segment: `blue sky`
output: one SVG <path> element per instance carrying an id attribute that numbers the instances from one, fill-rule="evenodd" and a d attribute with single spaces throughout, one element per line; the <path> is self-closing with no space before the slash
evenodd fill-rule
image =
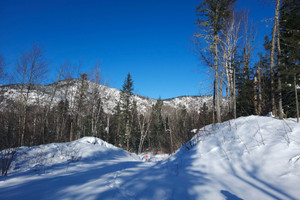
<path id="1" fill-rule="evenodd" d="M 199 0 L 154 0 L 148 1 L 136 0 L 24 0 L 0 0 L 0 51 L 7 64 L 7 70 L 12 70 L 21 51 L 29 50 L 33 42 L 43 45 L 46 58 L 49 62 L 51 82 L 55 80 L 56 68 L 67 60 L 74 64 L 82 63 L 81 71 L 90 72 L 93 66 L 100 60 L 103 77 L 111 87 L 120 88 L 128 72 L 132 74 L 134 82 L 135 93 L 154 98 L 169 98 L 184 95 L 194 95 L 209 94 L 207 76 L 208 68 L 200 63 L 199 58 L 192 53 L 190 49 L 192 45 L 190 38 L 195 31 L 196 7 L 200 2 Z M 250 12 L 250 18 L 255 22 L 259 22 L 257 37 L 257 46 L 261 45 L 264 35 L 270 31 L 266 24 L 259 21 L 263 19 L 272 17 L 273 7 L 263 3 L 259 0 L 237 0 L 238 9 L 247 8 Z"/>

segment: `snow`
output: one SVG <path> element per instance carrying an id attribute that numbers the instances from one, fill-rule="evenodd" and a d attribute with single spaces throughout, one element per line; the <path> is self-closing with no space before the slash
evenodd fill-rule
<path id="1" fill-rule="evenodd" d="M 0 179 L 0 199 L 90 199 L 225 199 L 299 199 L 300 193 L 299 187 L 300 175 L 300 124 L 293 119 L 280 120 L 270 117 L 248 116 L 218 124 L 207 126 L 199 130 L 198 134 L 189 142 L 181 147 L 174 155 L 154 155 L 150 153 L 138 155 L 124 151 L 95 137 L 86 137 L 70 143 L 56 143 L 32 147 L 23 147 L 19 149 L 17 156 L 7 177 Z"/>
<path id="2" fill-rule="evenodd" d="M 103 109 L 106 114 L 113 114 L 114 111 L 120 98 L 121 91 L 117 89 L 113 88 L 87 81 L 88 85 L 87 96 L 91 97 L 94 89 L 100 90 L 100 94 L 103 105 Z M 185 96 L 166 100 L 163 101 L 165 107 L 178 108 L 185 108 L 189 111 L 194 110 L 198 112 L 205 102 L 210 109 L 212 106 L 212 96 Z M 73 107 L 74 99 L 77 94 L 80 87 L 81 81 L 78 79 L 72 79 L 74 80 L 69 80 L 57 82 L 57 90 L 54 97 L 53 101 L 53 105 L 58 103 L 65 98 L 65 92 L 67 92 L 66 98 L 70 103 L 70 107 Z M 33 105 L 39 103 L 42 105 L 46 105 L 50 101 L 53 90 L 54 84 L 49 85 L 41 85 L 29 91 L 28 105 Z M 22 99 L 24 95 L 27 90 L 23 91 L 23 95 L 19 85 L 7 85 L 0 87 L 0 100 L 3 99 L 3 101 L 0 101 L 0 107 L 5 107 L 9 102 L 7 101 L 11 100 Z M 147 113 L 157 101 L 157 100 L 137 95 L 133 95 L 133 100 L 137 101 L 137 107 L 139 112 L 143 114 Z"/>

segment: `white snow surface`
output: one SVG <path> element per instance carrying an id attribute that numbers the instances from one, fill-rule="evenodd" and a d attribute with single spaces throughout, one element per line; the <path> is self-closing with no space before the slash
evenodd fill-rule
<path id="1" fill-rule="evenodd" d="M 0 178 L 0 199 L 12 200 L 41 199 L 85 199 L 90 200 L 101 199 L 207 199 L 220 200 L 231 199 L 235 200 L 244 199 L 300 199 L 300 124 L 293 119 L 280 120 L 270 117 L 249 116 L 202 128 L 194 138 L 170 157 L 166 155 L 155 155 L 147 154 L 151 159 L 145 159 L 146 154 L 138 155 L 124 151 L 99 139 L 91 137 L 86 137 L 70 143 L 56 143 L 32 147 L 24 147 L 20 148 L 8 176 Z"/>

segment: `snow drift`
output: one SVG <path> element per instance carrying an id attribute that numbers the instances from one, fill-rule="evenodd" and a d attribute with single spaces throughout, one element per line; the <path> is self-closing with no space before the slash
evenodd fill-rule
<path id="1" fill-rule="evenodd" d="M 172 156 L 164 160 L 156 162 L 145 162 L 144 155 L 138 156 L 113 146 L 99 139 L 88 137 L 69 143 L 43 145 L 31 148 L 25 147 L 20 148 L 8 177 L 0 179 L 0 191 L 2 199 L 153 199 L 286 199 L 299 199 L 300 193 L 299 187 L 300 173 L 300 124 L 296 123 L 294 119 L 280 120 L 268 117 L 249 116 L 202 128 L 194 138 L 183 146 Z"/>
<path id="2" fill-rule="evenodd" d="M 18 150 L 17 155 L 8 173 L 14 174 L 18 173 L 32 170 L 36 172 L 43 173 L 48 170 L 53 171 L 58 165 L 61 168 L 65 167 L 65 165 L 74 165 L 78 163 L 89 163 L 97 161 L 118 160 L 139 160 L 139 157 L 135 154 L 130 153 L 122 149 L 116 147 L 98 138 L 94 137 L 85 137 L 78 140 L 72 142 L 64 143 L 53 143 L 44 145 L 29 147 L 20 147 Z"/>
<path id="3" fill-rule="evenodd" d="M 233 199 L 235 193 L 237 199 L 298 199 L 300 196 L 299 184 L 300 178 L 300 124 L 291 119 L 285 120 L 279 120 L 275 118 L 265 117 L 250 116 L 248 117 L 242 117 L 236 120 L 232 120 L 219 124 L 206 126 L 189 142 L 185 145 L 176 153 L 172 159 L 173 163 L 179 164 L 179 169 L 182 168 L 188 171 L 197 171 L 198 174 L 205 174 L 207 181 L 204 188 L 197 185 L 193 186 L 198 193 L 203 195 L 204 199 L 220 199 L 227 194 L 228 199 Z"/>

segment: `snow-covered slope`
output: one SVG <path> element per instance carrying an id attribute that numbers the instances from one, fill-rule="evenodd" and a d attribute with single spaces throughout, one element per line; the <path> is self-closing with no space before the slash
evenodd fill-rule
<path id="1" fill-rule="evenodd" d="M 138 156 L 112 146 L 98 139 L 90 137 L 69 143 L 61 144 L 52 144 L 29 148 L 25 147 L 21 148 L 10 172 L 8 177 L 0 179 L 0 199 L 91 199 L 217 199 L 231 199 L 235 200 L 244 199 L 299 199 L 300 193 L 299 187 L 300 175 L 300 125 L 292 119 L 282 121 L 271 117 L 263 117 L 252 116 L 244 117 L 219 124 L 206 126 L 188 143 L 181 148 L 172 156 L 163 161 L 153 162 L 145 160 L 144 155 Z"/>
<path id="2" fill-rule="evenodd" d="M 300 124 L 291 119 L 282 121 L 274 118 L 268 117 L 249 116 L 214 125 L 207 126 L 200 130 L 198 134 L 188 143 L 179 150 L 172 158 L 171 164 L 178 165 L 179 173 L 195 174 L 195 181 L 199 183 L 194 185 L 191 189 L 196 191 L 204 199 L 222 199 L 224 195 L 231 199 L 299 199 L 300 195 Z"/>
<path id="3" fill-rule="evenodd" d="M 120 98 L 120 90 L 102 85 L 99 85 L 91 82 L 87 82 L 88 84 L 87 94 L 88 98 L 92 96 L 93 91 L 96 87 L 99 90 L 101 99 L 102 100 L 104 112 L 111 114 L 114 110 Z M 163 100 L 165 106 L 173 108 L 181 108 L 183 107 L 190 111 L 192 110 L 197 111 L 202 107 L 204 102 L 205 102 L 210 109 L 212 106 L 212 96 L 186 96 L 184 97 L 179 97 L 167 100 Z M 53 100 L 54 104 L 60 101 L 65 99 L 65 94 L 67 94 L 66 97 L 69 102 L 73 102 L 76 95 L 78 95 L 78 91 L 80 87 L 80 80 L 73 80 L 61 81 L 57 83 L 57 90 Z M 55 83 L 50 85 L 45 85 L 33 86 L 31 90 L 30 89 L 28 104 L 35 104 L 46 105 L 51 98 L 52 93 L 53 89 Z M 22 98 L 21 94 L 22 94 L 20 85 L 7 85 L 3 86 L 0 86 L 0 105 L 3 105 L 3 107 L 8 104 L 10 100 L 17 100 Z M 137 102 L 137 106 L 140 113 L 145 113 L 150 110 L 157 100 L 137 95 L 134 95 L 133 99 Z"/>
<path id="4" fill-rule="evenodd" d="M 66 143 L 53 143 L 44 145 L 29 147 L 20 147 L 15 160 L 12 164 L 10 172 L 15 173 L 20 173 L 32 170 L 39 173 L 44 173 L 45 171 L 52 170 L 50 171 L 56 170 L 56 166 L 62 166 L 64 167 L 66 163 L 71 164 L 69 163 L 81 162 L 88 163 L 94 160 L 99 160 L 103 161 L 108 160 L 113 160 L 117 159 L 118 161 L 123 160 L 140 160 L 140 158 L 135 154 L 130 153 L 114 146 L 98 138 L 92 137 L 85 137 L 78 140 L 72 142 Z"/>

